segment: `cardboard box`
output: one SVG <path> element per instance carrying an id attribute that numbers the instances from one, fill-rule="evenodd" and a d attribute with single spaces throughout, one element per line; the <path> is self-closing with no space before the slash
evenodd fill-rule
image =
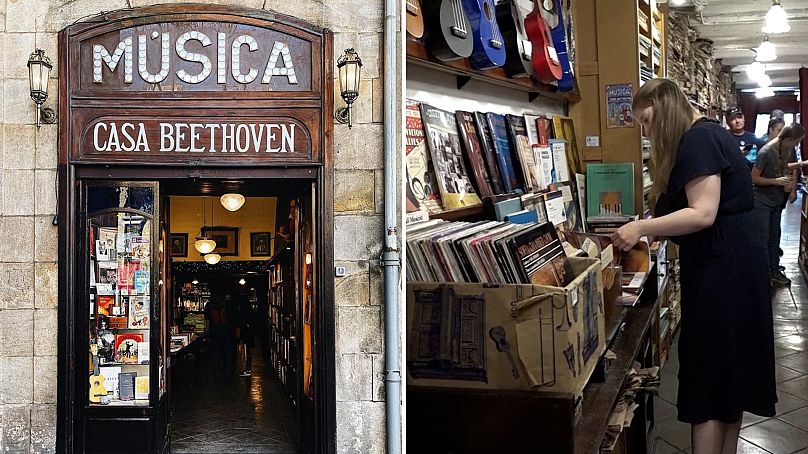
<path id="1" fill-rule="evenodd" d="M 580 395 L 605 348 L 604 306 L 601 264 L 599 259 L 569 258 L 577 278 L 564 288 L 536 285 L 507 285 L 407 283 L 408 350 L 407 355 L 408 386 L 420 386 L 501 390 L 529 390 Z"/>

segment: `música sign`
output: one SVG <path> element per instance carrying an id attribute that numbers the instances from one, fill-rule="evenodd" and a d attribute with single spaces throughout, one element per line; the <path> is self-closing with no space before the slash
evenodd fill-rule
<path id="1" fill-rule="evenodd" d="M 149 7 L 151 14 L 138 16 L 137 9 L 128 17 L 121 12 L 106 16 L 100 21 L 75 26 L 61 34 L 63 76 L 67 97 L 69 133 L 65 138 L 72 162 L 166 162 L 194 164 L 253 163 L 277 164 L 319 162 L 325 135 L 323 125 L 329 121 L 333 94 L 331 70 L 331 34 L 284 16 L 235 10 L 227 7 L 186 5 L 182 12 L 174 5 Z"/>

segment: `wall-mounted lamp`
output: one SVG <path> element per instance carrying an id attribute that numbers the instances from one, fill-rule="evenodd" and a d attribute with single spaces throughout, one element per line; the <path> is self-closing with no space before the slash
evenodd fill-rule
<path id="1" fill-rule="evenodd" d="M 312 254 L 310 253 L 306 253 L 305 256 L 305 264 L 307 265 L 311 265 L 312 261 Z"/>
<path id="2" fill-rule="evenodd" d="M 334 114 L 336 120 L 343 124 L 347 124 L 350 129 L 352 126 L 352 118 L 351 116 L 352 104 L 359 95 L 362 62 L 355 50 L 350 48 L 345 50 L 343 55 L 338 59 L 337 64 L 341 95 L 347 106 L 339 109 Z"/>
<path id="3" fill-rule="evenodd" d="M 37 107 L 36 116 L 36 125 L 39 129 L 41 123 L 52 124 L 56 122 L 56 114 L 54 110 L 50 108 L 43 108 L 42 106 L 48 97 L 48 86 L 50 71 L 52 68 L 52 64 L 49 58 L 45 55 L 45 51 L 41 49 L 36 49 L 30 56 L 27 65 L 29 69 L 29 75 L 30 95 Z"/>

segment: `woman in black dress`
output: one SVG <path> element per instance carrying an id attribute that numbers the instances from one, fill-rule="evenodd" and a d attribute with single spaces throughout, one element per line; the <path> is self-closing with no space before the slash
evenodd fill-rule
<path id="1" fill-rule="evenodd" d="M 613 236 L 616 247 L 627 250 L 643 236 L 668 236 L 680 246 L 682 313 L 679 344 L 680 358 L 678 407 L 678 419 L 692 425 L 693 454 L 735 454 L 743 411 L 767 417 L 774 416 L 776 399 L 774 368 L 773 325 L 766 251 L 757 231 L 750 171 L 734 140 L 718 123 L 702 117 L 692 109 L 686 96 L 674 82 L 666 79 L 654 79 L 643 86 L 634 98 L 633 112 L 652 141 L 651 175 L 654 183 L 651 194 L 655 204 L 655 218 L 632 222 L 619 229 Z"/>

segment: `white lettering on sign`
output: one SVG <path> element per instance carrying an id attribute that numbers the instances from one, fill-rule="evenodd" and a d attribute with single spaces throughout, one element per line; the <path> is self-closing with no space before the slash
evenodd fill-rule
<path id="1" fill-rule="evenodd" d="M 295 153 L 295 143 L 296 123 L 269 124 L 197 123 L 159 123 L 159 152 L 198 153 L 287 153 Z M 96 152 L 112 152 L 151 151 L 146 125 L 142 123 L 97 122 L 93 128 L 93 145 Z"/>
<path id="2" fill-rule="evenodd" d="M 143 34 L 137 36 L 138 73 L 143 80 L 149 83 L 161 83 L 169 76 L 171 65 L 171 55 L 170 34 L 152 31 L 150 36 Z M 93 83 L 103 83 L 103 64 L 112 72 L 116 72 L 119 62 L 123 60 L 125 83 L 133 83 L 133 37 L 124 37 L 111 54 L 103 44 L 93 44 Z M 179 58 L 186 61 L 199 63 L 203 66 L 198 74 L 191 74 L 184 69 L 177 70 L 176 74 L 179 79 L 190 84 L 197 84 L 206 80 L 212 74 L 214 61 L 210 56 L 203 53 L 189 52 L 186 48 L 188 41 L 198 41 L 204 49 L 212 45 L 211 38 L 199 31 L 193 30 L 184 33 L 178 37 L 173 48 Z M 269 84 L 274 76 L 286 76 L 289 84 L 298 84 L 293 61 L 288 43 L 277 41 L 272 45 L 261 79 L 261 84 Z M 260 43 L 248 35 L 239 35 L 233 39 L 230 49 L 230 74 L 238 83 L 249 84 L 256 80 L 261 72 L 255 68 L 242 68 L 241 63 L 242 48 L 246 45 L 248 53 L 260 51 Z M 217 33 L 216 60 L 215 58 L 217 83 L 225 85 L 227 74 L 227 33 Z M 160 66 L 158 73 L 150 73 L 148 66 L 147 50 L 151 52 L 160 51 Z M 151 43 L 159 38 L 159 49 Z"/>

